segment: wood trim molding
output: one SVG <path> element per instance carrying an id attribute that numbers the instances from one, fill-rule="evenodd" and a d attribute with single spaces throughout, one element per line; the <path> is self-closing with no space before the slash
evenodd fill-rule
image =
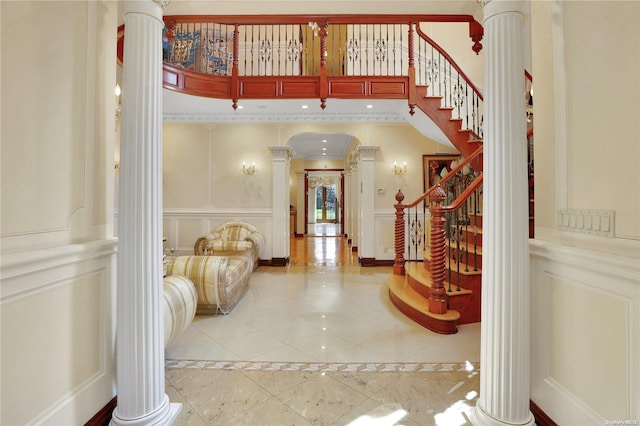
<path id="1" fill-rule="evenodd" d="M 535 421 L 538 426 L 558 426 L 545 412 L 532 401 L 530 399 L 530 410 L 534 417 Z"/>
<path id="2" fill-rule="evenodd" d="M 105 426 L 109 425 L 112 418 L 112 411 L 116 408 L 117 402 L 117 397 L 113 397 L 108 403 L 85 424 L 85 426 Z"/>
<path id="3" fill-rule="evenodd" d="M 285 258 L 272 258 L 271 261 L 271 265 L 269 266 L 275 266 L 280 267 L 287 266 L 288 262 L 289 264 L 289 258 L 287 257 L 283 257 Z"/>

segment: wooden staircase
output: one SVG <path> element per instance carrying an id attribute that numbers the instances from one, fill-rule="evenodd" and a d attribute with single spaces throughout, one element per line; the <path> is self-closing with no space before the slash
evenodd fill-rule
<path id="1" fill-rule="evenodd" d="M 482 216 L 480 211 L 466 215 L 465 225 L 454 225 L 447 222 L 446 261 L 445 266 L 446 312 L 438 314 L 429 311 L 429 301 L 432 291 L 431 264 L 431 254 L 428 248 L 422 251 L 422 259 L 411 260 L 404 263 L 403 274 L 393 274 L 388 279 L 390 301 L 407 317 L 433 331 L 442 334 L 453 334 L 457 332 L 457 325 L 479 322 L 481 318 Z M 452 117 L 452 108 L 441 106 L 442 98 L 438 96 L 426 96 L 427 86 L 417 86 L 416 106 L 426 114 L 443 132 L 463 156 L 469 160 L 475 155 L 476 170 L 481 171 L 482 165 L 482 154 L 477 154 L 483 142 L 472 130 L 462 128 L 462 119 Z"/>
<path id="2" fill-rule="evenodd" d="M 416 106 L 428 116 L 442 131 L 449 139 L 464 158 L 468 157 L 482 145 L 482 139 L 469 128 L 462 129 L 462 118 L 452 118 L 453 107 L 442 107 L 442 96 L 427 96 L 427 86 L 416 86 Z"/>
<path id="3" fill-rule="evenodd" d="M 447 314 L 434 314 L 429 311 L 429 300 L 431 292 L 431 256 L 428 250 L 422 252 L 423 261 L 406 261 L 405 266 L 405 275 L 392 274 L 388 280 L 390 300 L 407 317 L 433 331 L 442 334 L 453 334 L 457 332 L 457 325 L 481 322 L 482 256 L 482 214 L 470 215 L 471 221 L 470 227 L 476 226 L 476 240 L 477 246 L 473 254 L 457 248 L 457 242 L 447 239 L 447 246 L 455 249 L 447 250 L 446 275 L 448 279 L 444 282 L 447 298 Z M 473 241 L 473 231 L 462 230 L 465 241 Z M 456 253 L 462 253 L 461 259 Z"/>

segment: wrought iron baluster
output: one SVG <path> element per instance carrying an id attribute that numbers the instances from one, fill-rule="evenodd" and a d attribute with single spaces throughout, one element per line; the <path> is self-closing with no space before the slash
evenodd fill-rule
<path id="1" fill-rule="evenodd" d="M 447 246 L 447 263 L 446 261 L 448 280 L 447 278 L 448 286 L 447 292 L 452 292 L 451 284 L 453 280 L 452 264 L 451 263 L 455 255 L 453 251 L 452 244 L 452 223 L 451 221 L 452 213 L 448 213 L 446 215 L 447 238 L 448 243 Z"/>

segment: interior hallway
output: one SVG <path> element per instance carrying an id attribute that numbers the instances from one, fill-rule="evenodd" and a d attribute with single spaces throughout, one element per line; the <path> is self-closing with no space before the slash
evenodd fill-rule
<path id="1" fill-rule="evenodd" d="M 254 272 L 248 292 L 232 312 L 225 316 L 198 316 L 181 337 L 166 349 L 167 393 L 173 402 L 183 402 L 183 410 L 176 424 L 187 425 L 364 424 L 457 425 L 467 423 L 464 415 L 475 403 L 479 386 L 480 324 L 462 325 L 458 334 L 445 336 L 433 333 L 407 319 L 392 306 L 387 295 L 386 280 L 391 273 L 391 267 L 361 268 L 345 237 L 308 236 L 291 240 L 291 262 L 286 268 L 260 267 Z"/>

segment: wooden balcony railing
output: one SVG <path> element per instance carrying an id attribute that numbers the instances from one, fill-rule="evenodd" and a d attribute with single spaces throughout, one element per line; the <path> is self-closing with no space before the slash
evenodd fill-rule
<path id="1" fill-rule="evenodd" d="M 444 104 L 475 105 L 477 101 L 461 97 L 459 78 L 467 79 L 462 73 L 455 74 L 450 71 L 459 67 L 444 62 L 451 60 L 447 55 L 433 55 L 434 51 L 442 51 L 439 47 L 425 48 L 434 44 L 419 28 L 420 22 L 468 22 L 473 51 L 480 51 L 483 28 L 471 15 L 350 15 L 196 16 L 164 16 L 165 26 L 163 33 L 163 82 L 165 88 L 199 96 L 230 99 L 235 109 L 240 99 L 298 99 L 319 98 L 324 109 L 327 98 L 354 98 L 407 99 L 413 112 L 416 80 L 421 84 L 437 69 L 440 80 L 452 94 Z M 121 61 L 124 30 L 121 26 L 119 34 L 118 54 Z M 418 39 L 418 51 L 414 50 L 414 41 Z M 480 122 L 478 113 L 472 115 Z"/>

